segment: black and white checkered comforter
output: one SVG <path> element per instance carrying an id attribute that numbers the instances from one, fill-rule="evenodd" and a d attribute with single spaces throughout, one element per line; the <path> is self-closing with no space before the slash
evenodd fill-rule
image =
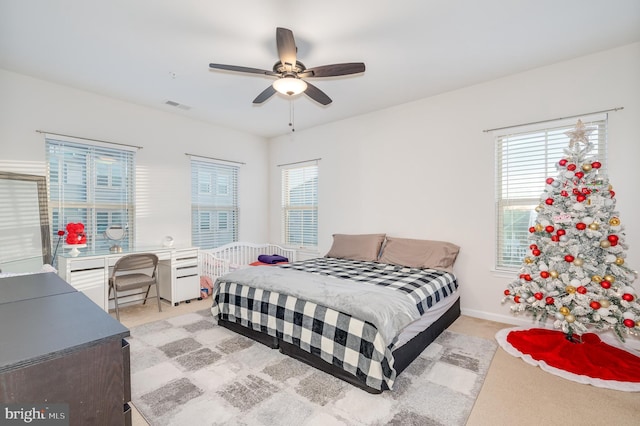
<path id="1" fill-rule="evenodd" d="M 218 317 L 270 335 L 296 346 L 352 374 L 369 387 L 376 389 L 392 388 L 396 373 L 393 367 L 394 342 L 385 342 L 374 324 L 354 317 L 326 306 L 299 298 L 286 293 L 255 288 L 229 281 L 222 277 L 216 281 L 214 292 L 214 306 L 211 311 Z M 415 269 L 377 263 L 330 258 L 318 258 L 277 266 L 286 269 L 292 269 L 346 280 L 345 285 L 352 281 L 383 286 L 402 292 L 412 299 L 421 314 L 439 301 L 455 292 L 457 288 L 457 282 L 454 275 L 443 271 Z"/>

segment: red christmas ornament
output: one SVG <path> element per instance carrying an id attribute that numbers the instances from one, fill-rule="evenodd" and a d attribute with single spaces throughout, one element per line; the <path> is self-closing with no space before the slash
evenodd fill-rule
<path id="1" fill-rule="evenodd" d="M 586 197 L 583 195 L 581 194 L 577 196 L 576 199 L 578 202 L 582 202 L 586 200 Z"/>
<path id="2" fill-rule="evenodd" d="M 599 169 L 601 167 L 601 163 L 597 161 L 591 164 L 593 168 Z"/>
<path id="3" fill-rule="evenodd" d="M 582 286 L 578 286 L 580 287 L 577 287 L 576 291 L 581 294 L 586 294 L 587 290 L 586 287 Z"/>
<path id="4" fill-rule="evenodd" d="M 591 194 L 591 190 L 588 188 L 583 188 L 582 191 L 582 193 L 586 195 Z"/>
<path id="5" fill-rule="evenodd" d="M 635 325 L 635 324 L 634 320 L 626 318 L 623 322 L 624 325 L 629 328 L 633 328 Z"/>
<path id="6" fill-rule="evenodd" d="M 549 277 L 550 275 L 551 274 L 547 271 L 541 271 L 540 274 L 541 277 L 545 279 Z"/>
<path id="7" fill-rule="evenodd" d="M 558 242 L 559 240 L 559 236 L 557 235 L 552 235 L 551 238 L 550 238 L 552 242 Z"/>
<path id="8" fill-rule="evenodd" d="M 580 222 L 576 224 L 576 228 L 579 230 L 585 230 L 587 226 L 585 223 Z"/>
<path id="9" fill-rule="evenodd" d="M 533 251 L 532 249 L 532 254 L 535 256 L 540 256 L 541 252 L 539 249 L 534 249 Z"/>
<path id="10" fill-rule="evenodd" d="M 566 166 L 569 171 L 573 171 L 576 170 L 576 165 L 574 164 L 570 164 Z"/>
<path id="11" fill-rule="evenodd" d="M 531 250 L 536 249 L 539 247 L 535 244 L 531 244 L 529 247 Z"/>
<path id="12" fill-rule="evenodd" d="M 574 256 L 570 255 L 565 255 L 564 258 L 566 262 L 570 263 L 574 261 L 575 260 Z"/>
<path id="13" fill-rule="evenodd" d="M 535 228 L 536 227 L 530 227 L 529 230 L 530 233 L 534 233 L 536 231 Z"/>
<path id="14" fill-rule="evenodd" d="M 549 233 L 552 233 L 553 232 L 555 228 L 553 226 L 549 225 L 545 227 L 545 231 Z"/>
<path id="15" fill-rule="evenodd" d="M 546 297 L 545 300 L 546 304 L 550 305 L 554 303 L 554 298 L 552 297 Z"/>
<path id="16" fill-rule="evenodd" d="M 597 301 L 592 301 L 590 302 L 590 306 L 593 310 L 597 310 L 601 308 L 601 304 Z"/>
<path id="17" fill-rule="evenodd" d="M 546 183 L 548 184 L 552 184 L 554 180 L 554 179 L 550 177 L 546 179 Z"/>
<path id="18" fill-rule="evenodd" d="M 578 188 L 573 188 L 572 193 L 575 195 L 579 195 L 581 193 Z"/>
<path id="19" fill-rule="evenodd" d="M 516 295 L 515 297 L 514 295 L 514 302 L 516 303 L 520 303 L 520 296 Z"/>
<path id="20" fill-rule="evenodd" d="M 562 236 L 566 234 L 566 231 L 563 229 L 558 229 L 557 231 L 557 235 L 560 236 Z"/>
<path id="21" fill-rule="evenodd" d="M 524 280 L 527 281 L 532 281 L 532 277 L 528 274 L 525 274 L 524 276 Z"/>
<path id="22" fill-rule="evenodd" d="M 506 296 L 510 295 L 510 291 L 509 289 L 505 289 L 504 291 L 504 295 Z"/>
<path id="23" fill-rule="evenodd" d="M 580 171 L 578 172 L 576 172 L 575 175 L 578 179 L 582 179 L 584 177 L 584 173 Z"/>
<path id="24" fill-rule="evenodd" d="M 561 196 L 566 197 L 569 195 L 567 191 L 563 190 L 560 193 Z"/>
<path id="25" fill-rule="evenodd" d="M 622 295 L 622 299 L 628 302 L 632 302 L 634 300 L 634 296 L 632 294 L 626 293 Z"/>
<path id="26" fill-rule="evenodd" d="M 543 295 L 542 293 L 538 292 L 534 294 L 535 299 L 538 300 L 542 300 L 544 296 Z"/>
<path id="27" fill-rule="evenodd" d="M 546 204 L 548 205 L 552 205 L 554 202 L 555 201 L 551 198 L 547 198 L 545 201 Z"/>
<path id="28" fill-rule="evenodd" d="M 615 191 L 611 190 L 610 191 L 610 197 L 613 198 L 615 197 Z"/>
<path id="29" fill-rule="evenodd" d="M 566 159 L 562 159 L 560 160 L 559 161 L 559 165 L 564 167 L 568 162 L 568 160 Z"/>
<path id="30" fill-rule="evenodd" d="M 619 239 L 619 237 L 617 235 L 613 234 L 607 236 L 608 241 L 613 244 L 614 242 L 617 243 Z"/>
<path id="31" fill-rule="evenodd" d="M 608 281 L 604 280 L 600 282 L 601 287 L 605 289 L 607 289 L 611 288 L 611 283 Z"/>

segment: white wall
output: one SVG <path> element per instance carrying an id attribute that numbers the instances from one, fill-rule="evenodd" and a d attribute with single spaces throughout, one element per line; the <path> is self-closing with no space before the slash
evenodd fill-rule
<path id="1" fill-rule="evenodd" d="M 37 130 L 140 146 L 144 147 L 137 152 L 136 213 L 136 241 L 139 246 L 160 245 L 164 236 L 173 235 L 177 247 L 191 244 L 190 222 L 190 166 L 188 153 L 244 162 L 239 174 L 240 240 L 267 242 L 267 228 L 255 218 L 256 212 L 263 212 L 267 201 L 267 145 L 263 138 L 221 128 L 173 114 L 120 101 L 0 70 L 0 170 L 41 175 L 45 174 L 45 160 L 44 137 Z"/>
<path id="2" fill-rule="evenodd" d="M 159 244 L 164 235 L 173 235 L 178 246 L 190 244 L 189 162 L 185 152 L 245 162 L 240 174 L 240 239 L 247 241 L 280 241 L 280 170 L 276 164 L 320 158 L 320 251 L 322 255 L 330 248 L 332 233 L 385 232 L 394 236 L 448 240 L 462 246 L 456 268 L 463 294 L 462 304 L 465 314 L 507 322 L 513 320 L 506 306 L 500 304 L 502 291 L 513 276 L 494 273 L 494 149 L 492 136 L 481 130 L 624 106 L 624 110 L 609 114 L 609 176 L 617 194 L 618 204 L 630 247 L 626 263 L 640 270 L 640 198 L 637 191 L 640 181 L 640 43 L 572 60 L 362 116 L 277 138 L 266 144 L 263 139 L 170 114 L 0 70 L 0 170 L 44 175 L 44 142 L 39 130 L 142 146 L 137 156 L 138 182 L 137 242 L 146 245 Z M 269 205 L 268 226 L 265 220 L 265 205 Z"/>
<path id="3" fill-rule="evenodd" d="M 494 143 L 492 135 L 482 130 L 580 114 L 622 106 L 625 110 L 609 113 L 609 178 L 614 187 L 629 246 L 627 264 L 636 269 L 640 268 L 640 57 L 640 42 L 619 48 L 510 76 L 430 98 L 277 138 L 270 141 L 270 187 L 275 190 L 280 184 L 279 164 L 321 157 L 319 173 L 319 248 L 322 255 L 330 248 L 333 233 L 355 233 L 384 232 L 394 236 L 452 241 L 462 247 L 455 269 L 462 290 L 462 307 L 465 314 L 499 321 L 518 323 L 501 302 L 503 289 L 517 274 L 499 275 L 494 270 Z M 278 242 L 280 233 L 279 208 L 279 190 L 270 192 L 270 240 Z"/>

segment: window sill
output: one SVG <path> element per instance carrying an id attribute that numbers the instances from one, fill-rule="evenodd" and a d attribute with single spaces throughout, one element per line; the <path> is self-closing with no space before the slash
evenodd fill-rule
<path id="1" fill-rule="evenodd" d="M 300 248 L 298 249 L 297 250 L 297 259 L 300 260 L 305 260 L 313 258 L 316 258 L 321 256 L 318 250 L 317 249 L 305 248 Z"/>

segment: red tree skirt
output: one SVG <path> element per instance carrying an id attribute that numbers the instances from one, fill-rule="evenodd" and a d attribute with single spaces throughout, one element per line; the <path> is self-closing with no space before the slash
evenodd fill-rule
<path id="1" fill-rule="evenodd" d="M 518 328 L 500 330 L 496 335 L 496 339 L 502 348 L 511 355 L 523 358 L 527 363 L 537 366 L 548 372 L 570 380 L 585 384 L 624 391 L 640 391 L 640 358 L 626 351 L 603 342 L 598 335 L 591 333 L 582 334 L 582 343 L 573 343 L 566 339 L 566 335 L 560 331 L 537 328 L 526 329 Z"/>

